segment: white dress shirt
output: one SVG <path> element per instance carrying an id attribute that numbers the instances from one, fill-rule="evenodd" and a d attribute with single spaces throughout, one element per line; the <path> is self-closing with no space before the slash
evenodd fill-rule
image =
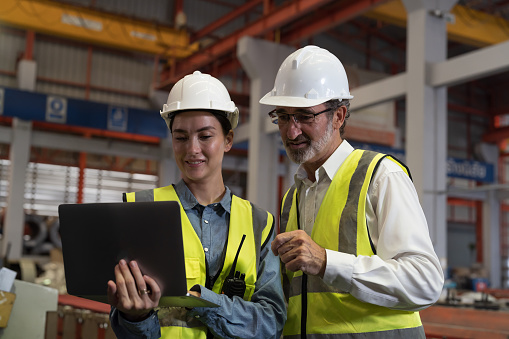
<path id="1" fill-rule="evenodd" d="M 358 256 L 326 249 L 327 263 L 323 281 L 328 284 L 351 294 L 361 301 L 400 310 L 417 311 L 433 304 L 438 298 L 442 290 L 444 275 L 430 238 L 427 223 L 414 186 L 412 182 L 400 166 L 388 159 L 383 159 L 369 186 L 366 199 L 366 218 L 371 239 L 376 249 L 376 256 Z M 299 208 L 301 228 L 310 234 L 321 203 L 334 176 L 344 161 L 354 149 L 347 141 L 343 140 L 339 147 L 315 173 L 316 182 L 310 182 L 302 165 L 298 169 L 295 175 L 296 186 L 299 191 Z"/>

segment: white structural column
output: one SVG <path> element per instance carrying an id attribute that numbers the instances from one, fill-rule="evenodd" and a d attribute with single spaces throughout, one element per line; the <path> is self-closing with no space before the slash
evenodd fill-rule
<path id="1" fill-rule="evenodd" d="M 491 190 L 486 193 L 486 197 L 483 202 L 482 213 L 482 251 L 483 265 L 488 270 L 490 285 L 491 288 L 502 288 L 502 273 L 501 271 L 502 265 L 500 253 L 501 253 L 501 232 L 500 234 L 501 220 L 500 205 L 504 197 L 498 195 L 496 190 Z M 497 146 L 493 144 L 482 143 L 478 145 L 477 151 L 482 160 L 488 163 L 494 164 L 498 164 L 499 158 L 499 150 Z M 494 166 L 494 177 L 498 179 L 498 171 L 497 166 Z"/>
<path id="2" fill-rule="evenodd" d="M 17 71 L 17 78 L 18 88 L 22 90 L 31 91 L 35 91 L 37 71 L 37 65 L 35 61 L 31 60 L 26 60 L 24 59 L 19 61 Z"/>
<path id="3" fill-rule="evenodd" d="M 14 118 L 12 125 L 12 139 L 10 145 L 10 157 L 9 190 L 7 198 L 7 203 L 1 252 L 3 258 L 5 256 L 10 244 L 10 250 L 8 254 L 9 259 L 17 260 L 21 258 L 22 254 L 24 223 L 24 198 L 26 170 L 30 155 L 31 137 L 31 122 Z"/>
<path id="4" fill-rule="evenodd" d="M 166 138 L 162 138 L 160 147 L 161 151 L 161 157 L 159 163 L 159 170 L 158 168 L 159 176 L 159 185 L 160 187 L 169 185 L 173 183 L 177 183 L 181 177 L 180 172 L 174 158 L 172 148 L 171 135 L 168 131 L 168 135 Z"/>
<path id="5" fill-rule="evenodd" d="M 271 109 L 267 106 L 259 104 L 260 98 L 272 89 L 277 71 L 282 62 L 294 49 L 290 47 L 246 36 L 240 39 L 237 46 L 237 56 L 250 79 L 250 106 L 248 162 L 248 172 L 247 195 L 248 200 L 273 213 L 278 212 L 278 175 L 279 137 L 278 133 L 267 134 L 265 130 L 266 122 L 269 118 L 266 113 Z"/>
<path id="6" fill-rule="evenodd" d="M 446 60 L 447 44 L 446 21 L 442 15 L 449 12 L 456 0 L 402 0 L 408 13 L 407 25 L 407 50 L 406 141 L 406 160 L 409 167 L 429 225 L 431 237 L 436 251 L 444 266 L 446 266 L 447 227 L 446 220 L 446 175 L 447 139 L 447 96 L 445 87 L 433 87 L 427 83 L 428 79 L 428 64 Z"/>
<path id="7" fill-rule="evenodd" d="M 487 197 L 483 204 L 483 215 L 482 219 L 483 227 L 482 231 L 483 265 L 488 271 L 489 279 L 491 288 L 501 288 L 502 276 L 501 271 L 500 240 L 500 202 L 497 197 L 495 191 L 492 190 L 487 193 Z"/>

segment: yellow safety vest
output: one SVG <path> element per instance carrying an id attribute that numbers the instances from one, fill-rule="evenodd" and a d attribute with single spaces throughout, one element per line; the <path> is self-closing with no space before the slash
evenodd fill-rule
<path id="1" fill-rule="evenodd" d="M 248 201 L 232 195 L 230 223 L 228 234 L 228 242 L 223 267 L 213 286 L 207 286 L 207 265 L 201 241 L 194 230 L 184 210 L 181 205 L 181 214 L 187 284 L 188 290 L 196 284 L 204 286 L 219 294 L 221 293 L 223 284 L 229 273 L 243 235 L 246 236 L 236 264 L 236 270 L 245 273 L 246 290 L 244 296 L 244 300 L 250 300 L 254 292 L 259 262 L 260 250 L 268 239 L 274 225 L 273 215 L 254 206 Z M 161 328 L 162 338 L 206 339 L 207 335 L 207 328 L 200 320 L 187 316 L 187 311 L 183 308 L 161 308 L 158 313 Z M 125 198 L 127 202 L 144 201 L 179 201 L 173 185 L 164 187 L 125 194 Z"/>
<path id="2" fill-rule="evenodd" d="M 287 271 L 284 283 L 285 295 L 289 300 L 287 320 L 283 332 L 284 338 L 301 338 L 302 333 L 306 334 L 306 338 L 411 338 L 424 338 L 424 333 L 418 312 L 402 311 L 362 302 L 351 295 L 332 286 L 326 285 L 320 277 L 304 275 L 301 271 L 293 272 Z M 324 248 L 356 255 L 372 256 L 376 251 L 371 241 L 366 221 L 365 205 L 368 187 L 378 165 L 384 157 L 388 157 L 402 167 L 406 173 L 410 175 L 407 168 L 392 157 L 370 151 L 356 150 L 347 157 L 334 177 L 326 193 L 315 220 L 311 236 L 316 243 Z M 284 195 L 281 213 L 281 232 L 298 230 L 297 191 L 294 186 Z"/>

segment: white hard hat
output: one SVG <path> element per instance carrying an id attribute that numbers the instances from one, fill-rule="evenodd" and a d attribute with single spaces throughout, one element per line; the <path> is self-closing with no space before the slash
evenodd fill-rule
<path id="1" fill-rule="evenodd" d="M 239 111 L 235 104 L 230 98 L 228 91 L 222 82 L 208 74 L 203 74 L 196 70 L 193 74 L 187 75 L 176 83 L 171 90 L 168 97 L 167 103 L 163 105 L 163 109 L 159 112 L 169 127 L 174 115 L 180 111 L 187 110 L 211 110 L 226 114 L 226 118 L 230 121 L 232 129 L 238 125 Z"/>
<path id="2" fill-rule="evenodd" d="M 344 67 L 338 58 L 327 50 L 319 47 L 310 45 L 302 48 L 294 52 L 287 57 L 280 67 L 277 73 L 273 90 L 265 95 L 259 102 L 266 105 L 293 107 L 311 107 L 325 102 L 332 99 L 351 99 L 354 97 L 350 94 L 347 76 Z"/>

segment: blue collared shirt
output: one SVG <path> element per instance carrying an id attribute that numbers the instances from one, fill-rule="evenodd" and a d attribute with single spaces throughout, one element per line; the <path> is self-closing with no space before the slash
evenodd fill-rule
<path id="1" fill-rule="evenodd" d="M 281 334 L 286 317 L 286 308 L 281 283 L 279 264 L 279 258 L 273 255 L 270 249 L 270 242 L 275 238 L 275 229 L 271 234 L 270 239 L 260 251 L 260 264 L 254 294 L 249 302 L 236 297 L 231 299 L 225 295 L 220 295 L 200 285 L 202 298 L 220 305 L 218 308 L 195 308 L 188 313 L 200 320 L 213 332 L 216 337 L 227 338 L 279 338 Z M 202 244 L 209 267 L 210 275 L 215 276 L 224 261 L 223 252 L 227 239 L 229 224 L 231 204 L 231 193 L 228 186 L 222 201 L 205 206 L 201 206 L 182 180 L 175 185 L 175 189 L 183 208 Z M 160 329 L 157 315 L 154 311 L 146 320 L 134 323 L 126 320 L 113 307 L 110 318 L 111 324 L 119 338 L 160 338 Z"/>

